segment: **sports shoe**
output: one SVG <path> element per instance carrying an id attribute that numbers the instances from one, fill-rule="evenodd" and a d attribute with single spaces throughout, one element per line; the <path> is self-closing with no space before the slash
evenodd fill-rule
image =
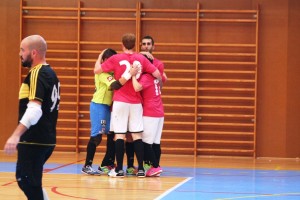
<path id="1" fill-rule="evenodd" d="M 136 175 L 137 173 L 137 169 L 134 167 L 130 167 L 126 169 L 126 175 Z"/>
<path id="2" fill-rule="evenodd" d="M 146 176 L 145 171 L 143 170 L 138 170 L 138 172 L 136 174 L 137 177 L 142 178 Z"/>
<path id="3" fill-rule="evenodd" d="M 115 167 L 113 170 L 112 168 L 108 174 L 108 176 L 113 177 L 123 178 L 124 176 L 124 171 L 123 170 L 119 170 L 119 172 L 116 172 L 115 169 Z"/>
<path id="4" fill-rule="evenodd" d="M 105 174 L 101 168 L 99 166 L 98 169 L 95 171 L 101 174 Z"/>
<path id="5" fill-rule="evenodd" d="M 98 170 L 101 170 L 104 174 L 108 174 L 110 171 L 110 170 L 114 168 L 114 166 L 100 166 L 99 165 Z"/>
<path id="6" fill-rule="evenodd" d="M 145 171 L 148 171 L 151 167 L 151 165 L 147 163 L 145 163 L 143 167 L 144 167 Z"/>
<path id="7" fill-rule="evenodd" d="M 101 171 L 100 173 L 98 169 L 97 171 L 92 168 L 92 167 L 88 165 L 83 167 L 82 168 L 81 172 L 89 175 L 101 175 Z"/>
<path id="8" fill-rule="evenodd" d="M 157 167 L 157 168 L 152 167 L 148 170 L 147 171 L 146 176 L 149 177 L 155 176 L 162 173 L 162 168 L 161 167 Z"/>

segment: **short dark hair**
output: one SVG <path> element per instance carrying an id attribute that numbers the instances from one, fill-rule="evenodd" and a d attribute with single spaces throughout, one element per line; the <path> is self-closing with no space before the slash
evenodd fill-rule
<path id="1" fill-rule="evenodd" d="M 109 48 L 107 49 L 106 49 L 102 56 L 102 58 L 103 62 L 106 58 L 107 59 L 112 56 L 118 53 L 114 50 L 110 48 Z"/>
<path id="2" fill-rule="evenodd" d="M 133 49 L 135 46 L 136 36 L 132 33 L 128 33 L 124 34 L 122 38 L 122 42 L 125 48 L 129 50 Z"/>
<path id="3" fill-rule="evenodd" d="M 152 45 L 154 45 L 154 40 L 151 36 L 147 35 L 148 36 L 144 36 L 142 39 L 142 40 L 145 39 L 150 39 L 152 41 Z"/>

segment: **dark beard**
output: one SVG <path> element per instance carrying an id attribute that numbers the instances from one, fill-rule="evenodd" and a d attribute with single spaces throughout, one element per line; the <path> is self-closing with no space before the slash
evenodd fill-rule
<path id="1" fill-rule="evenodd" d="M 22 62 L 22 66 L 28 68 L 30 68 L 32 65 L 33 61 L 30 55 L 28 55 L 26 59 L 24 61 L 20 61 Z"/>

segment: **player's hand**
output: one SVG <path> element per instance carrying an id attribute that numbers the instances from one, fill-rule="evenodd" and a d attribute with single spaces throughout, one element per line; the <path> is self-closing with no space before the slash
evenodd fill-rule
<path id="1" fill-rule="evenodd" d="M 138 80 L 142 72 L 142 66 L 140 62 L 138 61 L 134 61 L 132 66 L 135 71 L 137 68 L 137 71 L 133 76 L 135 75 Z"/>
<path id="2" fill-rule="evenodd" d="M 98 59 L 97 61 L 101 63 L 100 64 L 104 61 L 103 60 L 102 58 L 104 53 L 107 49 L 105 49 L 99 54 Z"/>
<path id="3" fill-rule="evenodd" d="M 130 76 L 135 76 L 140 70 L 141 69 L 139 65 L 132 65 L 129 71 L 129 73 L 132 75 Z"/>
<path id="4" fill-rule="evenodd" d="M 20 139 L 20 137 L 18 136 L 12 135 L 7 141 L 4 147 L 4 150 L 6 154 L 12 154 L 16 152 L 17 148 L 16 148 L 18 143 Z"/>
<path id="5" fill-rule="evenodd" d="M 150 52 L 142 51 L 143 52 L 139 52 L 144 55 L 148 58 L 148 59 L 153 60 L 154 58 L 152 54 Z"/>

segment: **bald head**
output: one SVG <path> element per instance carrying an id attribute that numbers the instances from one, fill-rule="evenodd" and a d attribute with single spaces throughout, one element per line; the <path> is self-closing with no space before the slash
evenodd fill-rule
<path id="1" fill-rule="evenodd" d="M 47 44 L 43 37 L 42 37 L 39 35 L 32 35 L 23 39 L 20 45 L 20 52 L 19 54 L 22 62 L 22 66 L 31 68 L 29 67 L 35 66 L 38 64 L 46 64 L 46 57 L 45 59 L 47 48 Z"/>
<path id="2" fill-rule="evenodd" d="M 26 43 L 27 44 L 30 51 L 34 50 L 35 49 L 41 57 L 45 57 L 47 49 L 47 44 L 43 37 L 42 37 L 39 35 L 32 35 L 23 39 L 22 43 Z"/>

